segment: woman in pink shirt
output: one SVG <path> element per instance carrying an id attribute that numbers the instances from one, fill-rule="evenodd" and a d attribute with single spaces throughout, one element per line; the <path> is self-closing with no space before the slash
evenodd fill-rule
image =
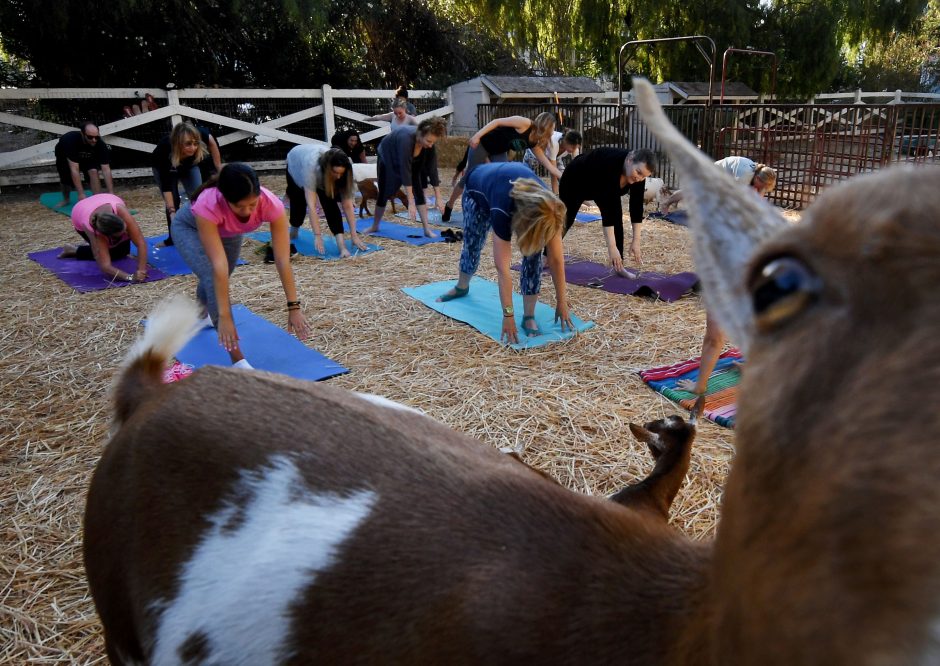
<path id="1" fill-rule="evenodd" d="M 72 209 L 71 218 L 73 226 L 87 243 L 86 245 L 65 245 L 59 258 L 74 258 L 80 260 L 95 260 L 102 272 L 122 281 L 144 281 L 147 276 L 147 259 L 146 244 L 139 226 L 121 198 L 109 193 L 100 193 L 80 200 Z M 111 262 L 129 256 L 131 241 L 139 249 L 137 271 L 128 274 L 114 266 Z"/>
<path id="2" fill-rule="evenodd" d="M 237 331 L 232 316 L 229 292 L 229 277 L 237 262 L 244 234 L 254 231 L 266 221 L 270 226 L 275 265 L 286 296 L 287 330 L 305 340 L 309 331 L 296 290 L 289 258 L 289 224 L 282 201 L 260 185 L 257 175 L 248 164 L 230 163 L 194 193 L 192 201 L 180 208 L 172 222 L 172 235 L 179 254 L 198 277 L 197 298 L 205 308 L 212 325 L 217 328 L 220 343 L 229 353 L 234 366 L 251 368 L 240 350 Z"/>

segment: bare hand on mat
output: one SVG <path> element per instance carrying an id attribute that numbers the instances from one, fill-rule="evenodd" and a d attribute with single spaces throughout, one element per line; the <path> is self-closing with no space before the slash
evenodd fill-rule
<path id="1" fill-rule="evenodd" d="M 501 337 L 501 340 L 509 344 L 514 344 L 518 343 L 518 336 L 516 323 L 514 317 L 508 316 L 504 316 L 503 321 Z"/>
<path id="2" fill-rule="evenodd" d="M 560 321 L 562 332 L 569 331 L 575 331 L 575 327 L 573 322 L 571 316 L 567 302 L 560 301 L 556 303 L 555 317 L 554 320 L 556 324 Z"/>
<path id="3" fill-rule="evenodd" d="M 227 352 L 232 352 L 237 351 L 239 346 L 238 341 L 238 336 L 236 328 L 230 314 L 227 316 L 220 315 L 217 326 L 219 342 Z"/>
<path id="4" fill-rule="evenodd" d="M 288 311 L 288 320 L 287 331 L 294 334 L 301 340 L 305 340 L 309 335 L 309 327 L 301 310 L 297 309 Z"/>

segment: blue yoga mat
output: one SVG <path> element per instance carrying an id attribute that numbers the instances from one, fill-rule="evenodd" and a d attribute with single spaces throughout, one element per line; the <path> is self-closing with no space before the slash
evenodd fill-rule
<path id="1" fill-rule="evenodd" d="M 323 238 L 325 254 L 321 254 L 316 251 L 314 233 L 308 229 L 300 229 L 298 238 L 292 241 L 300 254 L 328 260 L 338 260 L 340 255 L 337 243 L 334 236 L 325 234 Z M 382 247 L 374 244 L 366 243 L 368 249 L 363 251 L 353 245 L 351 240 L 345 238 L 345 244 L 349 252 L 354 256 L 361 255 L 384 249 Z M 248 234 L 250 238 L 263 242 L 271 242 L 271 233 L 262 231 Z"/>
<path id="2" fill-rule="evenodd" d="M 463 215 L 462 210 L 452 211 L 450 221 L 446 222 L 442 221 L 442 213 L 435 208 L 429 208 L 428 215 L 430 224 L 438 226 L 463 228 L 464 224 L 463 219 Z M 407 210 L 400 212 L 396 213 L 395 216 L 402 219 L 410 220 Z"/>
<path id="3" fill-rule="evenodd" d="M 416 287 L 405 287 L 402 291 L 434 310 L 459 321 L 469 324 L 485 335 L 497 341 L 501 341 L 503 317 L 499 307 L 498 284 L 475 276 L 471 281 L 469 294 L 463 297 L 444 302 L 437 302 L 437 298 L 455 286 L 456 280 L 443 281 Z M 536 305 L 535 319 L 543 334 L 539 336 L 526 336 L 521 329 L 523 299 L 521 295 L 514 293 L 513 300 L 520 342 L 510 346 L 515 349 L 533 348 L 573 337 L 574 333 L 570 331 L 561 332 L 560 324 L 554 322 L 554 308 L 541 302 Z M 571 316 L 577 331 L 582 332 L 594 327 L 594 322 L 582 320 L 576 316 Z"/>
<path id="4" fill-rule="evenodd" d="M 50 192 L 41 194 L 39 198 L 40 204 L 58 213 L 68 216 L 70 216 L 73 207 L 78 201 L 78 194 L 74 190 L 70 192 L 69 204 L 59 207 L 55 207 L 62 199 L 61 192 Z M 90 196 L 93 194 L 91 190 L 85 190 L 85 195 Z"/>
<path id="5" fill-rule="evenodd" d="M 148 263 L 158 269 L 166 275 L 187 275 L 193 272 L 182 258 L 175 246 L 157 247 L 159 243 L 165 240 L 166 236 L 145 237 L 148 253 Z M 137 247 L 132 242 L 132 255 L 137 256 Z M 242 265 L 248 263 L 243 259 L 239 258 L 236 265 Z"/>
<path id="6" fill-rule="evenodd" d="M 579 211 L 575 217 L 575 221 L 579 223 L 589 223 L 595 221 L 601 220 L 602 216 L 599 214 L 590 213 Z"/>
<path id="7" fill-rule="evenodd" d="M 391 239 L 407 243 L 412 245 L 421 246 L 431 243 L 445 242 L 440 236 L 433 238 L 424 237 L 422 228 L 402 225 L 383 220 L 380 225 L 380 230 L 376 233 L 370 234 L 374 236 Z M 364 234 L 364 230 L 372 226 L 372 219 L 358 220 L 357 226 L 357 230 L 360 234 Z"/>
<path id="8" fill-rule="evenodd" d="M 276 372 L 300 379 L 318 381 L 349 372 L 346 368 L 304 344 L 281 327 L 271 323 L 239 304 L 232 307 L 232 313 L 238 333 L 241 349 L 249 363 L 256 369 Z M 180 362 L 190 364 L 197 368 L 206 365 L 231 366 L 230 356 L 219 343 L 216 329 L 208 327 L 198 333 L 176 356 Z"/>

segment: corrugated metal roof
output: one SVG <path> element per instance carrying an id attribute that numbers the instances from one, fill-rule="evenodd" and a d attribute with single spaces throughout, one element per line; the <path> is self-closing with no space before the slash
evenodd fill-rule
<path id="1" fill-rule="evenodd" d="M 570 77 L 566 76 L 552 77 L 518 76 L 489 76 L 485 75 L 480 78 L 498 95 L 517 93 L 543 93 L 547 95 L 555 93 L 562 95 L 566 94 L 589 95 L 603 92 L 602 88 L 593 80 L 587 77 Z"/>
<path id="2" fill-rule="evenodd" d="M 684 97 L 705 98 L 708 96 L 708 82 L 675 82 L 671 81 L 667 83 Z M 742 82 L 730 81 L 725 82 L 725 98 L 731 98 L 758 97 L 758 93 Z M 720 81 L 715 81 L 713 88 L 713 96 L 717 98 L 721 93 L 721 85 Z"/>

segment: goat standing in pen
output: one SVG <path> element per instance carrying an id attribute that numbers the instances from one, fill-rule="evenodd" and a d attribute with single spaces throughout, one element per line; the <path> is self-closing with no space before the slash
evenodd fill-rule
<path id="1" fill-rule="evenodd" d="M 115 430 L 93 479 L 86 514 L 84 558 L 112 661 L 122 663 L 681 664 L 930 664 L 940 659 L 940 441 L 938 341 L 940 265 L 940 192 L 936 170 L 900 170 L 855 179 L 822 195 L 800 225 L 790 228 L 768 204 L 749 196 L 667 124 L 647 83 L 637 82 L 638 106 L 680 170 L 692 214 L 695 254 L 710 309 L 750 361 L 739 394 L 736 459 L 725 490 L 722 518 L 714 544 L 693 542 L 663 522 L 660 503 L 620 494 L 620 504 L 569 492 L 516 461 L 407 408 L 333 388 L 265 374 L 206 367 L 179 384 L 159 386 L 161 364 L 185 338 L 182 319 L 159 314 L 117 384 Z M 669 494 L 688 460 L 680 455 L 670 476 L 649 491 Z M 692 433 L 677 419 L 647 429 L 672 432 L 686 446 Z M 196 409 L 207 393 L 239 397 Z M 327 415 L 313 432 L 306 426 L 311 412 Z"/>

